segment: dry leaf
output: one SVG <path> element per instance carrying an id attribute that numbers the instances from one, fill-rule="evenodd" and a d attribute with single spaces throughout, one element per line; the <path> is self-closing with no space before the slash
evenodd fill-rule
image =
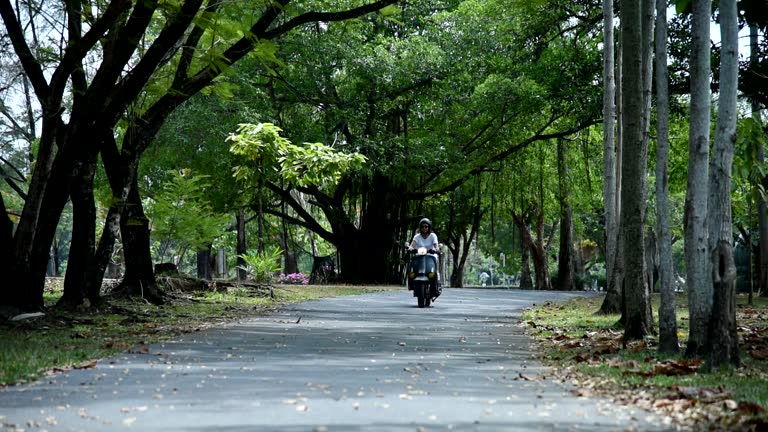
<path id="1" fill-rule="evenodd" d="M 685 375 L 695 373 L 698 369 L 698 362 L 672 361 L 664 361 L 653 365 L 651 375 L 657 375 L 674 376 Z"/>
<path id="2" fill-rule="evenodd" d="M 74 369 L 86 369 L 95 368 L 97 364 L 98 363 L 94 360 L 90 360 L 92 361 L 86 361 L 77 365 L 73 366 Z"/>
<path id="3" fill-rule="evenodd" d="M 149 354 L 149 348 L 146 346 L 142 346 L 129 350 L 129 353 L 140 354 Z"/>
<path id="4" fill-rule="evenodd" d="M 743 414 L 752 415 L 760 414 L 766 411 L 763 407 L 755 403 L 742 401 L 738 405 L 738 411 Z"/>
<path id="5" fill-rule="evenodd" d="M 763 349 L 758 349 L 750 350 L 749 353 L 751 357 L 757 360 L 768 360 L 768 348 L 761 348 Z"/>

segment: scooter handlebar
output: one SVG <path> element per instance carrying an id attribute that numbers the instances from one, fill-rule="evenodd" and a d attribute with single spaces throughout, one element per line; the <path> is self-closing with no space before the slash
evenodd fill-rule
<path id="1" fill-rule="evenodd" d="M 433 249 L 430 249 L 426 251 L 428 252 L 426 253 L 431 254 L 439 255 L 442 253 L 438 251 Z M 416 254 L 418 253 L 418 249 L 410 248 L 408 248 L 407 251 L 410 254 Z"/>

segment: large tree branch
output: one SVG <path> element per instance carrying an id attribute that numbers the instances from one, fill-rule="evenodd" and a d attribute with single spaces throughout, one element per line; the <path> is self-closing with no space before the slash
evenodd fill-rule
<path id="1" fill-rule="evenodd" d="M 183 44 L 183 48 L 171 88 L 176 88 L 181 86 L 183 82 L 188 76 L 189 72 L 194 56 L 195 50 L 198 45 L 200 40 L 205 33 L 205 28 L 196 25 L 192 30 Z M 208 5 L 205 9 L 205 13 L 211 14 L 215 13 L 222 4 L 222 0 L 210 0 Z"/>
<path id="2" fill-rule="evenodd" d="M 87 100 L 98 100 L 99 95 L 115 93 L 112 89 L 132 56 L 146 31 L 158 6 L 158 0 L 145 0 L 136 3 L 125 25 L 111 30 L 110 40 L 104 50 L 104 54 L 102 63 L 94 78 L 86 96 Z M 94 106 L 93 110 L 104 109 L 100 106 Z"/>
<path id="3" fill-rule="evenodd" d="M 172 58 L 174 53 L 178 50 L 183 36 L 199 12 L 204 0 L 187 0 L 178 12 L 168 19 L 164 27 L 136 66 L 122 83 L 114 97 L 109 100 L 105 111 L 109 117 L 115 118 L 121 114 L 129 103 L 137 97 L 151 78 L 153 73 Z"/>
<path id="4" fill-rule="evenodd" d="M 104 12 L 92 25 L 85 35 L 80 35 L 81 29 L 82 9 L 78 1 L 67 1 L 69 37 L 69 46 L 58 66 L 52 75 L 50 88 L 51 106 L 58 106 L 65 91 L 68 79 L 74 74 L 75 92 L 82 96 L 85 85 L 85 75 L 82 69 L 82 60 L 87 54 L 101 39 L 106 33 L 131 6 L 131 0 L 112 0 Z"/>
<path id="5" fill-rule="evenodd" d="M 222 56 L 223 61 L 228 65 L 233 64 L 253 50 L 255 46 L 254 42 L 260 39 L 267 40 L 275 39 L 301 25 L 317 21 L 327 22 L 340 21 L 361 16 L 379 10 L 384 7 L 397 3 L 404 0 L 380 0 L 360 7 L 338 12 L 310 12 L 300 15 L 273 29 L 267 30 L 282 12 L 290 0 L 277 0 L 273 6 L 265 11 L 262 16 L 250 29 L 250 34 L 245 36 L 226 50 Z M 193 94 L 208 85 L 214 78 L 220 74 L 220 69 L 211 65 L 203 69 L 185 83 L 183 87 L 176 89 L 183 94 Z"/>
<path id="6" fill-rule="evenodd" d="M 459 177 L 449 184 L 439 189 L 427 192 L 409 194 L 407 198 L 419 200 L 431 196 L 438 195 L 452 191 L 473 177 L 487 170 L 490 165 L 504 160 L 512 154 L 525 148 L 533 143 L 550 139 L 567 137 L 596 123 L 590 122 L 586 124 L 578 124 L 562 131 L 550 133 L 544 133 L 560 116 L 552 116 L 536 133 L 522 141 L 499 152 L 493 155 L 465 174 Z M 443 169 L 439 174 L 445 173 Z"/>
<path id="7" fill-rule="evenodd" d="M 82 24 L 81 22 L 82 8 L 80 1 L 76 1 L 66 0 L 67 16 L 68 42 L 70 46 L 77 47 L 82 45 Z M 87 88 L 87 81 L 84 68 L 82 62 L 82 57 L 72 58 L 72 62 L 79 65 L 71 70 L 72 82 L 73 105 L 78 104 L 84 95 Z M 52 94 L 56 94 L 58 91 L 56 82 L 52 79 Z"/>
<path id="8" fill-rule="evenodd" d="M 266 31 L 283 11 L 285 6 L 292 0 L 276 0 L 273 5 L 265 10 L 255 24 L 250 28 L 250 34 L 242 38 L 225 51 L 221 57 L 223 62 L 227 65 L 232 65 L 250 52 L 255 48 L 254 40 L 263 39 L 273 39 L 278 37 L 298 26 L 315 20 L 330 21 L 338 21 L 360 16 L 377 10 L 403 0 L 382 0 L 345 11 L 337 12 L 312 12 L 301 15 L 293 19 L 271 31 Z M 222 71 L 221 66 L 209 65 L 190 78 L 174 82 L 169 91 L 150 107 L 142 118 L 148 126 L 145 130 L 146 139 L 143 147 L 138 151 L 143 151 L 159 128 L 164 120 L 173 109 L 210 84 Z"/>
<path id="9" fill-rule="evenodd" d="M 0 166 L 0 174 L 5 180 L 8 185 L 24 200 L 26 200 L 27 195 L 16 182 L 25 182 L 24 176 L 16 167 L 4 158 L 0 157 L 0 161 L 1 161 L 10 167 L 16 172 L 20 179 L 13 179 L 10 175 L 6 174 L 5 170 Z"/>
<path id="10" fill-rule="evenodd" d="M 290 191 L 286 190 L 271 182 L 267 181 L 265 184 L 267 188 L 280 197 L 299 215 L 300 219 L 291 217 L 275 210 L 268 209 L 267 213 L 283 217 L 288 217 L 291 222 L 304 227 L 317 234 L 322 238 L 331 243 L 335 244 L 339 241 L 334 234 L 322 227 L 308 211 L 291 195 Z"/>
<path id="11" fill-rule="evenodd" d="M 0 14 L 9 37 L 16 53 L 41 103 L 43 110 L 47 113 L 48 106 L 46 104 L 50 92 L 50 88 L 45 78 L 40 64 L 31 51 L 24 37 L 24 34 L 13 8 L 9 0 L 0 0 Z"/>
<path id="12" fill-rule="evenodd" d="M 291 19 L 283 25 L 278 26 L 264 34 L 264 38 L 269 39 L 273 39 L 284 34 L 297 27 L 312 22 L 329 22 L 342 21 L 375 12 L 387 6 L 400 2 L 401 0 L 380 0 L 369 4 L 343 11 L 333 12 L 318 12 L 314 11 L 305 13 Z M 254 35 L 258 34 L 254 31 Z"/>

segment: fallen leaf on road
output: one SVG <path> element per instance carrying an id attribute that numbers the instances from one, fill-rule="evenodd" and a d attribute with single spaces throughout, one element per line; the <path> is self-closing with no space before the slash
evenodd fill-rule
<path id="1" fill-rule="evenodd" d="M 74 366 L 72 367 L 75 369 L 88 369 L 95 368 L 97 364 L 98 363 L 94 360 L 90 361 L 87 361 Z"/>
<path id="2" fill-rule="evenodd" d="M 129 353 L 138 354 L 149 354 L 149 348 L 146 346 L 142 346 L 130 350 L 128 351 Z"/>

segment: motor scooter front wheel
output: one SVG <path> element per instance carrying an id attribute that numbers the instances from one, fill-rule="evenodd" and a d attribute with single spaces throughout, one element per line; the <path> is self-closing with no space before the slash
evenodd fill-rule
<path id="1" fill-rule="evenodd" d="M 430 303 L 431 303 L 430 290 L 429 284 L 425 283 L 420 283 L 415 289 L 415 297 L 417 297 L 417 302 L 419 308 L 429 307 Z"/>

